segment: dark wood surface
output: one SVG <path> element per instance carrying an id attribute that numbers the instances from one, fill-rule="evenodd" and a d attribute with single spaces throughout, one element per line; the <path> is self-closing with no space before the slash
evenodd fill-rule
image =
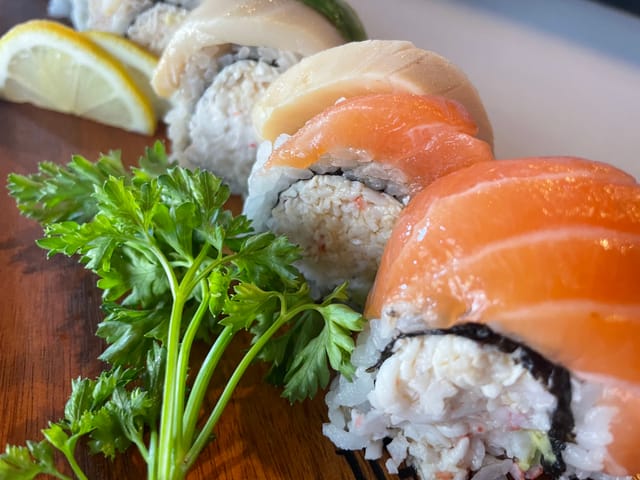
<path id="1" fill-rule="evenodd" d="M 0 449 L 7 443 L 23 445 L 28 439 L 41 440 L 40 428 L 61 417 L 72 379 L 79 376 L 95 376 L 103 366 L 96 358 L 105 346 L 93 333 L 101 317 L 95 279 L 74 260 L 62 257 L 46 259 L 43 251 L 34 244 L 42 232 L 37 224 L 20 216 L 14 202 L 5 189 L 7 175 L 12 172 L 34 173 L 38 162 L 46 160 L 66 164 L 74 152 L 95 159 L 99 153 L 119 148 L 129 163 L 133 162 L 154 139 L 128 133 L 77 118 L 46 111 L 27 105 L 18 105 L 0 101 L 0 176 L 2 183 L 0 194 Z M 188 479 L 353 479 L 353 474 L 345 459 L 321 433 L 325 410 L 322 395 L 314 400 L 292 406 L 279 397 L 279 391 L 261 382 L 262 370 L 257 365 L 243 380 L 216 431 L 217 438 L 202 455 Z M 80 462 L 91 479 L 115 479 L 144 478 L 146 474 L 141 460 L 134 454 L 120 456 L 114 463 L 97 456 L 89 456 L 80 448 Z M 0 0 L 0 35 L 15 24 L 30 18 L 43 18 L 46 13 L 46 0 Z"/>

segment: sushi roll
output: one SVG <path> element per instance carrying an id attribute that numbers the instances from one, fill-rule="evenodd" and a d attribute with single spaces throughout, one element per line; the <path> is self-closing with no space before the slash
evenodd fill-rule
<path id="1" fill-rule="evenodd" d="M 200 2 L 195 2 L 176 4 L 178 2 L 168 2 L 156 2 L 149 8 L 139 13 L 127 28 L 126 33 L 127 38 L 144 47 L 159 57 L 167 46 L 171 38 L 186 19 L 190 11 L 197 6 Z"/>
<path id="2" fill-rule="evenodd" d="M 272 150 L 269 142 L 263 143 L 249 181 L 249 191 L 244 210 L 258 231 L 269 230 L 288 236 L 290 240 L 301 246 L 303 254 L 297 265 L 309 280 L 316 295 L 321 295 L 348 280 L 356 303 L 363 303 L 374 277 L 382 251 L 397 217 L 409 199 L 436 178 L 476 162 L 492 160 L 493 156 L 489 144 L 475 137 L 478 128 L 466 109 L 459 103 L 443 97 L 397 93 L 383 93 L 346 98 L 311 119 L 291 137 L 283 136 Z"/>
<path id="3" fill-rule="evenodd" d="M 211 171 L 222 178 L 234 194 L 246 195 L 248 175 L 255 159 L 258 140 L 251 119 L 251 112 L 255 102 L 269 85 L 285 71 L 304 57 L 345 42 L 349 39 L 326 16 L 298 0 L 205 0 L 193 10 L 172 37 L 162 55 L 152 80 L 152 86 L 160 96 L 172 98 L 173 107 L 165 117 L 173 156 L 185 166 L 203 168 Z"/>
<path id="4" fill-rule="evenodd" d="M 163 1 L 141 0 L 50 0 L 48 7 L 48 14 L 54 17 L 65 17 L 70 19 L 74 28 L 81 31 L 88 30 L 103 31 L 125 36 L 134 42 L 157 55 L 161 53 L 172 35 L 186 17 L 189 11 L 197 6 L 201 0 L 190 0 L 186 1 L 172 0 Z"/>
<path id="5" fill-rule="evenodd" d="M 629 478 L 640 471 L 639 441 L 640 421 L 640 351 L 635 344 L 640 335 L 640 187 L 633 177 L 609 165 L 582 159 L 561 157 L 508 160 L 478 163 L 441 178 L 415 196 L 403 212 L 386 247 L 364 314 L 370 319 L 351 358 L 357 368 L 353 378 L 336 377 L 326 397 L 330 420 L 323 432 L 341 449 L 366 449 L 367 458 L 381 458 L 385 444 L 388 470 L 395 473 L 404 461 L 423 479 L 496 479 L 513 478 L 608 479 Z"/>

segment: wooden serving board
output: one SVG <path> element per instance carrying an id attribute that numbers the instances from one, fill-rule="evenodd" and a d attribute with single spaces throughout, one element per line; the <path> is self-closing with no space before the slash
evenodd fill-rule
<path id="1" fill-rule="evenodd" d="M 94 377 L 103 368 L 97 357 L 104 348 L 103 341 L 93 335 L 102 316 L 99 309 L 100 297 L 94 278 L 73 259 L 59 257 L 45 259 L 45 252 L 34 244 L 42 232 L 37 223 L 21 217 L 5 186 L 7 175 L 12 172 L 25 174 L 35 172 L 38 162 L 47 160 L 66 165 L 75 152 L 93 160 L 102 152 L 120 148 L 126 163 L 133 163 L 154 139 L 129 133 L 70 116 L 50 112 L 27 105 L 19 105 L 0 101 L 0 177 L 3 184 L 0 193 L 0 450 L 8 443 L 24 445 L 26 440 L 41 440 L 41 431 L 49 420 L 59 420 L 70 391 L 71 380 L 79 376 Z M 262 382 L 263 370 L 257 364 L 243 380 L 215 432 L 216 438 L 204 452 L 188 479 L 354 479 L 354 473 L 347 460 L 322 434 L 321 428 L 326 416 L 323 396 L 292 406 L 279 396 L 279 390 Z M 146 478 L 143 461 L 135 454 L 121 456 L 113 462 L 89 455 L 79 447 L 79 461 L 91 480 Z M 0 0 L 0 35 L 15 24 L 31 18 L 46 17 L 46 0 Z M 370 466 L 358 458 L 363 474 L 360 478 L 377 478 Z"/>

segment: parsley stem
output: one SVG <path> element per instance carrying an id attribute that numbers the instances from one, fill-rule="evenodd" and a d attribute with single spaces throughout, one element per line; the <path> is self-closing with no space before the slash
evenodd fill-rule
<path id="1" fill-rule="evenodd" d="M 184 410 L 184 403 L 191 349 L 204 316 L 207 313 L 209 305 L 209 288 L 206 280 L 201 281 L 202 288 L 202 300 L 197 310 L 188 326 L 181 343 L 178 359 L 178 366 L 177 375 L 180 380 L 177 384 L 177 392 L 175 398 L 179 400 L 179 404 L 176 408 L 177 414 L 181 415 Z M 181 442 L 181 451 L 177 452 L 180 459 L 186 453 L 185 449 L 191 440 L 183 435 L 186 426 L 182 426 L 183 432 L 180 432 L 183 436 L 183 442 Z"/>
<path id="2" fill-rule="evenodd" d="M 158 260 L 161 265 L 164 272 L 167 277 L 172 295 L 175 301 L 178 293 L 179 284 L 177 279 L 176 274 L 171 264 L 168 260 L 164 254 L 161 249 L 156 246 L 155 241 L 152 237 L 148 237 L 148 242 L 153 246 L 150 247 L 152 252 Z M 146 253 L 143 250 L 142 253 Z"/>
<path id="3" fill-rule="evenodd" d="M 183 428 L 175 423 L 181 421 L 181 417 L 176 410 L 178 403 L 175 397 L 177 379 L 175 373 L 177 368 L 180 337 L 181 319 L 186 299 L 178 291 L 172 307 L 166 350 L 167 354 L 161 413 L 159 446 L 158 451 L 158 474 L 163 478 L 173 478 L 172 473 L 175 464 L 174 457 L 176 451 L 175 446 L 180 444 L 180 438 Z"/>
<path id="4" fill-rule="evenodd" d="M 88 477 L 84 473 L 74 457 L 73 453 L 63 452 L 72 470 L 76 476 L 78 480 L 88 480 Z"/>
<path id="5" fill-rule="evenodd" d="M 212 376 L 219 362 L 236 333 L 234 327 L 226 326 L 218 336 L 215 342 L 209 351 L 194 381 L 183 416 L 183 436 L 185 444 L 190 444 L 193 438 L 196 426 L 199 416 L 199 412 Z"/>
<path id="6" fill-rule="evenodd" d="M 287 312 L 285 306 L 285 300 L 282 295 L 278 295 L 281 302 L 281 313 L 275 322 L 260 336 L 243 357 L 231 376 L 208 419 L 194 442 L 185 458 L 183 467 L 185 472 L 191 467 L 202 450 L 208 443 L 213 430 L 220 418 L 239 382 L 249 366 L 264 346 L 282 326 L 301 312 L 310 308 L 309 304 L 301 305 Z"/>
<path id="7" fill-rule="evenodd" d="M 139 451 L 145 462 L 145 463 L 149 464 L 149 452 L 142 438 L 133 438 L 132 441 L 135 444 Z"/>
<path id="8" fill-rule="evenodd" d="M 61 472 L 53 471 L 47 471 L 46 473 L 47 475 L 51 475 L 52 477 L 57 478 L 61 480 L 73 480 L 72 478 L 60 473 Z"/>
<path id="9" fill-rule="evenodd" d="M 192 295 L 193 291 L 197 285 L 192 283 L 208 253 L 208 248 L 206 245 L 199 253 L 191 266 L 186 272 L 180 284 L 175 291 L 174 302 L 172 306 L 166 349 L 167 353 L 160 426 L 158 459 L 159 469 L 158 474 L 165 478 L 174 478 L 174 472 L 181 472 L 180 468 L 176 471 L 176 458 L 180 458 L 183 454 L 182 429 L 182 414 L 184 402 L 184 391 L 186 379 L 180 375 L 181 371 L 180 359 L 181 345 L 181 332 L 182 318 L 186 302 Z M 172 275 L 169 280 L 173 283 L 175 275 L 171 269 Z M 166 258 L 160 253 L 164 265 Z M 193 337 L 187 348 L 190 350 Z M 183 367 L 186 375 L 187 365 Z"/>
<path id="10" fill-rule="evenodd" d="M 191 289 L 195 288 L 196 284 L 204 279 L 215 269 L 219 267 L 224 264 L 228 264 L 232 262 L 242 255 L 235 253 L 222 256 L 222 255 L 216 260 L 210 263 L 192 279 L 193 284 L 188 286 Z"/>
<path id="11" fill-rule="evenodd" d="M 156 428 L 152 428 L 150 433 L 149 444 L 148 450 L 149 452 L 147 463 L 148 472 L 147 475 L 148 480 L 155 480 L 158 478 L 157 465 L 158 467 L 157 458 L 158 436 L 158 432 Z"/>

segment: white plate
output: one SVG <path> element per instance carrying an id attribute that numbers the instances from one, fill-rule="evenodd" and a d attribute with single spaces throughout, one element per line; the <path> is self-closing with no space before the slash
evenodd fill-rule
<path id="1" fill-rule="evenodd" d="M 445 56 L 464 70 L 480 92 L 494 127 L 497 157 L 502 158 L 543 155 L 575 155 L 612 163 L 640 178 L 640 18 L 587 0 L 349 0 L 360 15 L 371 38 L 402 39 Z"/>

